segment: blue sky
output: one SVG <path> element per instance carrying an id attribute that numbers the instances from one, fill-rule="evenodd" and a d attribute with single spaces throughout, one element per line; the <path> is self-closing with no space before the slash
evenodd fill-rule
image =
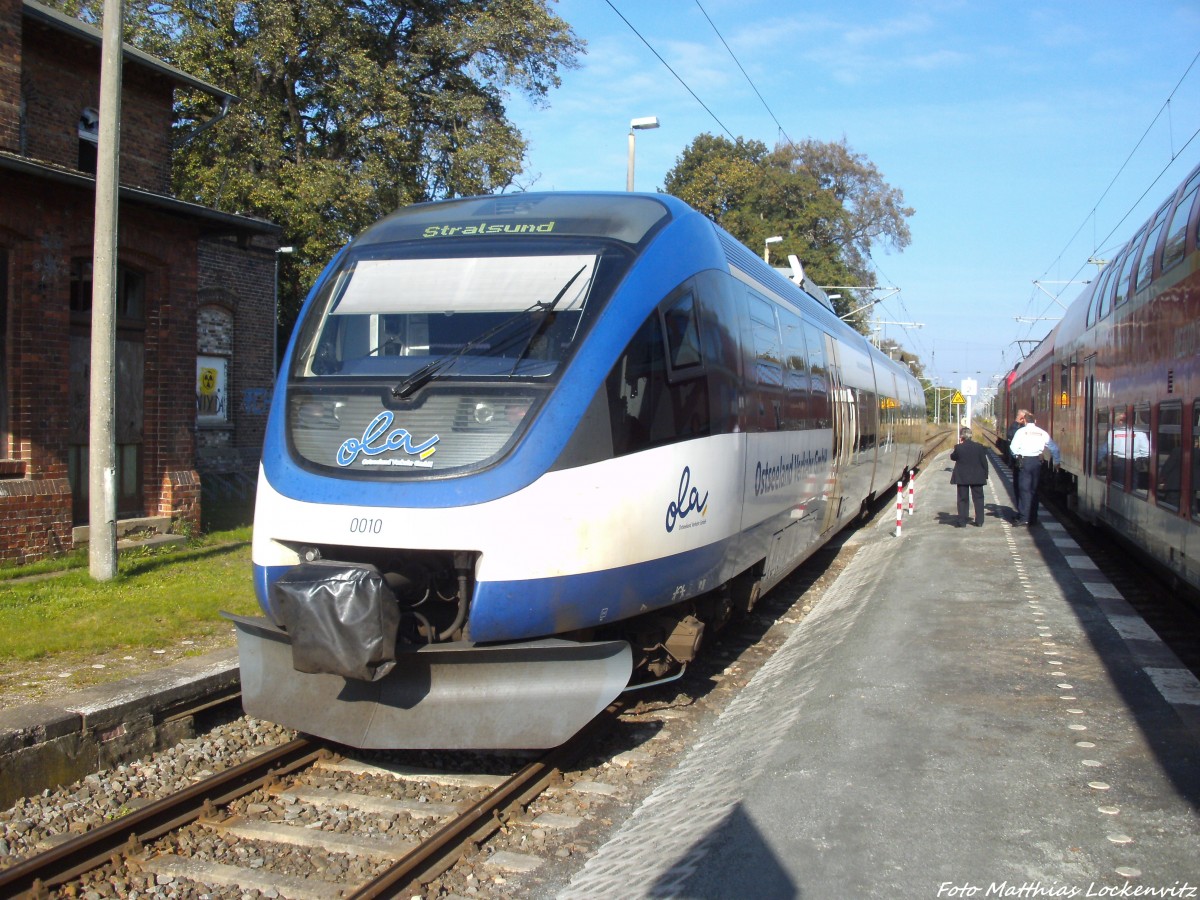
<path id="1" fill-rule="evenodd" d="M 789 0 L 699 0 L 650 0 L 611 1 L 711 111 L 711 116 L 604 0 L 561 0 L 553 7 L 589 45 L 578 70 L 568 71 L 544 110 L 513 97 L 509 113 L 528 140 L 526 188 L 624 190 L 629 119 L 657 115 L 661 128 L 637 133 L 636 189 L 655 190 L 697 134 L 724 132 L 774 145 L 782 130 L 792 139 L 841 140 L 868 157 L 914 209 L 911 244 L 902 253 L 877 251 L 878 283 L 902 289 L 875 309 L 879 321 L 923 324 L 921 328 L 885 323 L 881 332 L 921 356 L 928 372 L 947 385 L 972 376 L 983 384 L 1021 358 L 1016 341 L 1040 339 L 1054 323 L 1015 320 L 1061 315 L 1061 308 L 1034 283 L 1035 279 L 1067 304 L 1082 287 L 1047 283 L 1092 277 L 1087 259 L 1123 243 L 1200 160 L 1200 61 L 1200 6 L 1195 0 L 958 2 L 954 0 L 800 3 Z M 720 41 L 723 37 L 753 82 L 752 88 Z"/>

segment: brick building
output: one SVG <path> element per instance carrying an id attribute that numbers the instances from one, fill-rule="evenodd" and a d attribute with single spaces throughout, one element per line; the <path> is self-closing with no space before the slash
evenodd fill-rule
<path id="1" fill-rule="evenodd" d="M 155 517 L 198 526 L 202 477 L 254 478 L 273 377 L 275 253 L 280 230 L 267 221 L 213 210 L 169 195 L 174 90 L 204 91 L 228 105 L 233 97 L 127 45 L 124 49 L 120 175 L 117 309 L 117 501 L 119 519 Z M 91 282 L 101 32 L 31 0 L 0 0 L 0 560 L 26 561 L 71 548 L 87 516 Z"/>

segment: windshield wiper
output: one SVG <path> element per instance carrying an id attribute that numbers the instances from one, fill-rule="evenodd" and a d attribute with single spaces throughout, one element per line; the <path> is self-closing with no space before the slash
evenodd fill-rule
<path id="1" fill-rule="evenodd" d="M 586 263 L 566 282 L 555 297 L 550 302 L 534 304 L 541 310 L 541 316 L 521 351 L 518 355 L 509 374 L 510 378 L 514 375 L 520 363 L 529 351 L 534 342 L 545 329 L 551 318 L 554 310 L 571 286 L 587 268 Z"/>
<path id="2" fill-rule="evenodd" d="M 486 342 L 502 331 L 506 329 L 526 315 L 540 307 L 541 303 L 534 303 L 529 307 L 511 316 L 469 341 L 452 353 L 433 359 L 410 374 L 398 385 L 391 390 L 392 397 L 399 399 L 405 399 L 436 376 L 438 372 L 454 363 L 462 356 Z"/>
<path id="3" fill-rule="evenodd" d="M 518 358 L 518 363 L 536 336 L 540 332 L 550 313 L 587 266 L 583 265 L 564 285 L 550 302 L 537 302 L 504 320 L 471 340 L 454 352 L 435 359 L 417 369 L 390 391 L 395 399 L 406 399 L 438 375 L 438 373 L 454 364 L 459 358 L 491 339 L 531 312 L 541 310 L 543 314 Z M 507 342 L 500 347 L 508 347 Z"/>
<path id="4" fill-rule="evenodd" d="M 541 310 L 541 316 L 517 358 L 517 364 L 522 360 L 545 325 L 558 303 L 587 267 L 583 265 L 566 282 L 552 300 L 546 302 L 538 301 L 518 312 L 469 341 L 455 351 L 428 362 L 391 389 L 391 396 L 399 400 L 405 400 L 437 377 L 439 372 L 453 365 L 465 354 L 488 341 L 531 312 Z M 504 342 L 500 347 L 508 347 L 510 342 Z M 509 376 L 517 370 L 515 363 Z"/>

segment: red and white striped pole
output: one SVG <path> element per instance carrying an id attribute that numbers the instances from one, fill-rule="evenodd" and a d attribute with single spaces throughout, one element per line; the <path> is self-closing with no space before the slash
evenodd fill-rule
<path id="1" fill-rule="evenodd" d="M 915 484 L 916 472 L 912 470 L 909 474 L 908 491 L 908 514 L 912 515 L 914 510 L 915 496 Z"/>
<path id="2" fill-rule="evenodd" d="M 895 537 L 901 537 L 903 514 L 903 482 L 898 480 L 897 485 L 896 518 L 896 526 Z"/>

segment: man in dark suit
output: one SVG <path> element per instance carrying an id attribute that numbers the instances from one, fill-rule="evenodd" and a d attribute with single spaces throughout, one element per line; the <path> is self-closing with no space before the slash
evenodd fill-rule
<path id="1" fill-rule="evenodd" d="M 975 515 L 973 526 L 982 528 L 984 515 L 984 485 L 988 479 L 988 461 L 985 448 L 980 444 L 973 441 L 970 428 L 961 428 L 960 433 L 960 441 L 951 454 L 951 458 L 955 463 L 950 483 L 957 485 L 957 505 L 959 521 L 956 527 L 964 527 L 969 517 L 970 505 L 973 501 Z"/>

